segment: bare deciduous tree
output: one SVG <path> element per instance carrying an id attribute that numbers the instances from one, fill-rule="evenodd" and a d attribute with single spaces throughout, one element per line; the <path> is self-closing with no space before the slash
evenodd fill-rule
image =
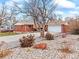
<path id="1" fill-rule="evenodd" d="M 49 20 L 53 20 L 55 16 L 55 13 L 54 12 L 56 8 L 55 0 L 29 0 L 28 2 L 25 0 L 24 0 L 23 5 L 23 7 L 19 7 L 16 3 L 15 1 L 14 4 L 16 8 L 17 6 L 17 10 L 21 13 L 22 13 L 26 14 L 26 16 L 30 17 L 28 16 L 32 17 L 33 20 L 35 25 L 36 29 L 42 31 L 43 34 L 44 34 L 45 29 L 45 25 L 47 25 L 49 21 Z M 43 35 L 43 36 L 44 36 L 45 35 Z"/>
<path id="2" fill-rule="evenodd" d="M 0 10 L 0 28 L 2 25 L 4 28 L 5 26 L 12 25 L 12 26 L 9 26 L 11 28 L 14 25 L 14 21 L 15 19 L 13 19 L 15 14 L 16 14 L 14 13 L 15 11 L 13 10 L 13 8 L 9 7 L 5 3 L 2 3 L 2 5 Z M 8 23 L 8 21 L 10 22 Z M 10 24 L 9 23 L 10 23 Z"/>
<path id="3" fill-rule="evenodd" d="M 2 3 L 2 6 L 0 12 L 0 26 L 4 20 L 6 16 L 6 10 L 7 8 L 5 4 L 6 3 Z"/>

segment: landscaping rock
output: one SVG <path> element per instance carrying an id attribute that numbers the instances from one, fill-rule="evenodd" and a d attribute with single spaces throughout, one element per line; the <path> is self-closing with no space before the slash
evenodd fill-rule
<path id="1" fill-rule="evenodd" d="M 34 47 L 34 48 L 39 49 L 47 49 L 47 44 L 45 43 L 38 43 L 40 44 L 36 44 Z"/>

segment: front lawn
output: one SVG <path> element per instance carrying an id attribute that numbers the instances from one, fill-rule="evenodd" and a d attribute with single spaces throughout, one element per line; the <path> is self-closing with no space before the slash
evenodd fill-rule
<path id="1" fill-rule="evenodd" d="M 12 35 L 16 35 L 16 33 L 12 32 L 0 32 L 0 36 L 7 36 Z"/>

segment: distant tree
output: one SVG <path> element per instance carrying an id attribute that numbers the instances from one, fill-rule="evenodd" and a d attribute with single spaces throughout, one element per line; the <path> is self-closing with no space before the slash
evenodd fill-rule
<path id="1" fill-rule="evenodd" d="M 15 24 L 14 20 L 15 21 L 17 20 L 13 18 L 16 18 L 13 8 L 9 7 L 4 3 L 2 3 L 0 11 L 0 28 L 2 26 L 3 27 L 8 26 L 10 28 Z M 11 25 L 11 26 L 10 27 L 10 25 Z"/>
<path id="2" fill-rule="evenodd" d="M 6 17 L 6 13 L 7 15 L 6 11 L 7 7 L 6 7 L 5 3 L 2 3 L 0 13 L 0 26 L 1 26 Z"/>
<path id="3" fill-rule="evenodd" d="M 16 19 L 17 13 L 16 15 L 15 10 L 12 6 L 12 8 L 10 8 L 10 14 L 9 18 L 11 27 L 11 29 L 14 29 L 14 25 L 18 22 Z"/>

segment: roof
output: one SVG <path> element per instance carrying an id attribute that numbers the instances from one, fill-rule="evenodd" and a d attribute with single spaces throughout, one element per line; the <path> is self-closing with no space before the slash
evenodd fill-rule
<path id="1" fill-rule="evenodd" d="M 14 25 L 33 25 L 35 23 L 31 22 L 19 22 Z"/>

